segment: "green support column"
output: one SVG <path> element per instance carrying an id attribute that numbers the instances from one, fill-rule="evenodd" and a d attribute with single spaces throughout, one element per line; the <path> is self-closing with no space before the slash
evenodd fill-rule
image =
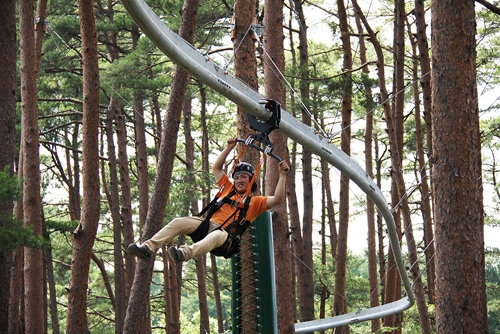
<path id="1" fill-rule="evenodd" d="M 257 313 L 258 320 L 259 334 L 278 334 L 275 275 L 272 223 L 270 212 L 265 212 L 258 216 L 251 226 L 252 238 L 254 246 L 254 260 Z M 240 278 L 238 272 L 239 262 L 238 255 L 232 256 L 232 276 L 233 280 L 232 285 L 232 334 L 240 334 L 238 321 L 240 310 L 240 297 L 238 293 Z"/>

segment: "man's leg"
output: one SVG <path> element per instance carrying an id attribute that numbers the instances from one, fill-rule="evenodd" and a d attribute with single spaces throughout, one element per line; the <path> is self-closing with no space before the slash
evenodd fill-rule
<path id="1" fill-rule="evenodd" d="M 139 246 L 134 244 L 130 245 L 128 249 L 131 253 L 144 259 L 150 259 L 155 254 L 156 250 L 164 245 L 169 243 L 177 236 L 181 234 L 191 234 L 197 229 L 203 220 L 201 217 L 181 217 L 173 220 L 154 235 L 151 239 L 147 240 Z"/>
<path id="2" fill-rule="evenodd" d="M 178 250 L 182 253 L 182 261 L 186 261 L 190 259 L 195 257 L 204 255 L 214 249 L 223 245 L 226 240 L 228 235 L 226 231 L 222 229 L 218 229 L 211 232 L 203 239 L 189 246 L 185 245 L 181 245 Z"/>

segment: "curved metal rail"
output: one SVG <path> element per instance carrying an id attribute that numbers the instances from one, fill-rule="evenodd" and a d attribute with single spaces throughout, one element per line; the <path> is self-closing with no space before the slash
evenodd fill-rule
<path id="1" fill-rule="evenodd" d="M 410 281 L 405 268 L 395 224 L 391 211 L 381 191 L 371 178 L 355 161 L 309 126 L 299 121 L 283 109 L 281 109 L 281 118 L 278 130 L 322 158 L 345 174 L 363 190 L 370 198 L 384 217 L 395 260 L 406 294 L 399 300 L 380 306 L 333 317 L 299 323 L 295 327 L 297 333 L 301 333 L 337 327 L 349 324 L 378 318 L 401 312 L 413 305 L 415 300 Z M 145 34 L 158 48 L 174 62 L 202 82 L 244 109 L 262 121 L 269 119 L 270 113 L 264 107 L 268 100 L 264 96 L 247 85 L 233 75 L 226 72 L 216 64 L 207 59 L 190 44 L 168 28 L 143 0 L 121 0 L 128 13 Z"/>

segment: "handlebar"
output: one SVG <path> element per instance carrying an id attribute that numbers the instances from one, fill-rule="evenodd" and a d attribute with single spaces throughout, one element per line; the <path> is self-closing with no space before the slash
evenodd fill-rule
<path id="1" fill-rule="evenodd" d="M 236 141 L 242 143 L 267 155 L 275 159 L 279 162 L 283 161 L 282 160 L 281 158 L 273 153 L 272 152 L 273 147 L 268 145 L 266 148 L 263 148 L 254 144 L 254 140 L 251 136 L 246 140 L 238 138 Z"/>

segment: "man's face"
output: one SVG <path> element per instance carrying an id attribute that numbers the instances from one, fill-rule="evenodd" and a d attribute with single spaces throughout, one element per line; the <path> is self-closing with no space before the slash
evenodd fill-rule
<path id="1" fill-rule="evenodd" d="M 236 175 L 234 178 L 234 183 L 235 189 L 239 194 L 245 193 L 246 190 L 250 182 L 250 177 L 248 174 L 243 173 Z"/>

